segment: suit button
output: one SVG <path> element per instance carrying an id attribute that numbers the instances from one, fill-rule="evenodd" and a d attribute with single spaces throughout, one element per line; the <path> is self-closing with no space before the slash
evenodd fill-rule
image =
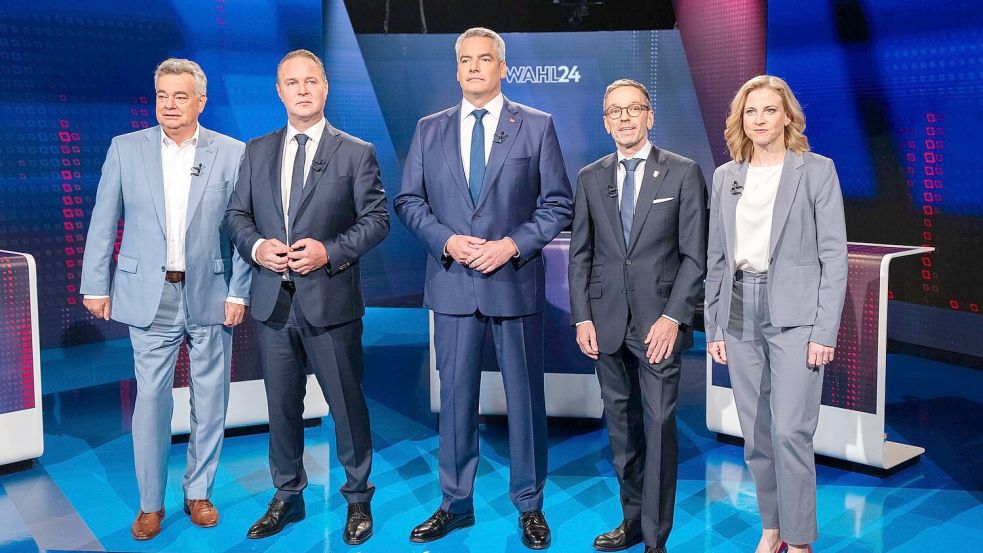
<path id="1" fill-rule="evenodd" d="M 285 227 L 281 226 L 281 230 L 282 232 L 286 232 L 286 231 Z"/>
<path id="2" fill-rule="evenodd" d="M 627 294 L 627 288 L 624 288 L 622 291 L 623 294 Z"/>
<path id="3" fill-rule="evenodd" d="M 162 272 L 166 272 L 166 268 L 165 266 L 161 266 L 160 269 Z"/>
<path id="4" fill-rule="evenodd" d="M 480 218 L 480 213 L 476 213 L 472 216 L 472 220 L 476 220 Z"/>
<path id="5" fill-rule="evenodd" d="M 629 259 L 628 258 L 625 262 L 626 267 L 627 266 L 631 266 L 632 265 L 632 261 Z"/>

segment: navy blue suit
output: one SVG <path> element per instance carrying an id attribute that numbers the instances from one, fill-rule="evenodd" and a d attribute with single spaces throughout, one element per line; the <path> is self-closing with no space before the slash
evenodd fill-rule
<path id="1" fill-rule="evenodd" d="M 440 452 L 439 470 L 443 499 L 441 508 L 452 513 L 470 513 L 478 453 L 477 417 L 482 349 L 487 326 L 491 327 L 508 404 L 511 469 L 510 497 L 520 511 L 540 510 L 546 473 L 546 422 L 543 389 L 543 339 L 541 314 L 545 296 L 544 270 L 541 251 L 572 219 L 572 193 L 550 114 L 505 100 L 495 133 L 500 138 L 492 145 L 477 203 L 472 200 L 462 165 L 460 147 L 460 104 L 419 120 L 405 164 L 400 192 L 393 203 L 400 220 L 428 249 L 424 305 L 435 312 L 435 348 L 441 381 Z M 520 254 L 489 275 L 470 269 L 443 255 L 447 240 L 455 233 L 493 240 L 511 237 Z"/>
<path id="2" fill-rule="evenodd" d="M 256 240 L 276 238 L 287 245 L 305 237 L 321 241 L 330 257 L 327 266 L 304 275 L 291 271 L 292 286 L 284 286 L 283 276 L 251 261 L 253 270 L 251 287 L 252 315 L 260 322 L 259 333 L 270 422 L 270 463 L 277 500 L 297 501 L 308 481 L 303 465 L 303 401 L 306 383 L 305 368 L 309 368 L 317 378 L 335 423 L 336 451 L 348 477 L 341 490 L 349 503 L 370 501 L 374 490 L 368 479 L 371 467 L 371 437 L 367 410 L 361 385 L 362 371 L 361 318 L 364 314 L 358 259 L 385 238 L 389 230 L 387 203 L 373 146 L 327 125 L 320 139 L 302 193 L 300 207 L 291 220 L 291 243 L 287 240 L 281 196 L 281 167 L 284 147 L 285 128 L 252 140 L 247 145 L 237 187 L 226 211 L 226 221 L 239 251 L 248 259 Z"/>

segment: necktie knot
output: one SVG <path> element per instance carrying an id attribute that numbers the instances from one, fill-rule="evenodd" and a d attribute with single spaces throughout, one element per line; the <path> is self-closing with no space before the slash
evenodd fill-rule
<path id="1" fill-rule="evenodd" d="M 488 113 L 488 110 L 484 109 L 476 109 L 471 112 L 471 113 L 475 118 L 476 120 L 480 122 L 484 116 Z"/>
<path id="2" fill-rule="evenodd" d="M 307 141 L 310 139 L 307 135 L 301 133 L 294 136 L 297 142 L 300 146 L 305 146 Z"/>
<path id="3" fill-rule="evenodd" d="M 621 161 L 625 168 L 627 172 L 634 172 L 637 168 L 637 166 L 644 160 L 637 158 L 628 158 L 630 159 L 625 159 Z"/>

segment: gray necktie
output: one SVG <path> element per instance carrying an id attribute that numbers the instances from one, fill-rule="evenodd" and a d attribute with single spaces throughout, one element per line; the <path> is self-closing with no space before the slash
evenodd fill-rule
<path id="1" fill-rule="evenodd" d="M 630 159 L 625 159 L 621 161 L 626 170 L 626 174 L 622 184 L 622 191 L 620 205 L 620 211 L 626 248 L 628 247 L 633 219 L 634 203 L 634 194 L 635 172 L 638 166 L 643 160 L 635 158 Z"/>
<path id="2" fill-rule="evenodd" d="M 288 203 L 289 226 L 288 232 L 292 234 L 295 221 L 295 216 L 300 207 L 303 190 L 305 181 L 304 177 L 306 160 L 306 143 L 310 138 L 304 134 L 298 134 L 295 136 L 298 145 L 296 154 L 294 159 L 290 193 Z"/>

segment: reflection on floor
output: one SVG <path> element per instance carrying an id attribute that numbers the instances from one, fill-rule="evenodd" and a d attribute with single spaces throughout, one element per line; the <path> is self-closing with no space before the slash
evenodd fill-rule
<path id="1" fill-rule="evenodd" d="M 338 492 L 344 474 L 332 452 L 332 421 L 307 429 L 305 461 L 311 482 L 306 494 L 308 517 L 273 539 L 246 541 L 245 530 L 263 512 L 271 494 L 266 433 L 227 438 L 213 497 L 223 516 L 219 527 L 207 530 L 192 527 L 180 507 L 185 445 L 173 445 L 163 533 L 151 542 L 134 542 L 128 533 L 138 502 L 134 478 L 128 415 L 136 392 L 127 340 L 44 352 L 46 453 L 32 467 L 0 476 L 0 553 L 68 550 L 210 552 L 221 551 L 484 552 L 525 551 L 516 532 L 516 515 L 508 497 L 507 436 L 505 426 L 494 421 L 482 426 L 482 456 L 475 494 L 477 525 L 425 546 L 408 542 L 409 528 L 426 518 L 440 502 L 436 473 L 437 438 L 428 400 L 426 315 L 424 311 L 375 309 L 367 315 L 365 389 L 369 397 L 376 455 L 373 468 L 375 536 L 361 547 L 346 546 L 340 538 L 345 509 Z M 973 551 L 983 542 L 983 430 L 983 372 L 897 354 L 889 357 L 890 380 L 887 391 L 889 439 L 924 446 L 928 452 L 917 465 L 885 479 L 823 466 L 818 467 L 821 536 L 815 550 L 860 552 Z M 674 529 L 668 545 L 671 552 L 753 552 L 759 533 L 754 493 L 739 447 L 718 443 L 704 425 L 704 350 L 685 353 L 679 412 L 681 461 Z M 601 424 L 550 421 L 550 466 L 545 509 L 554 533 L 553 552 L 591 551 L 592 537 L 618 524 L 621 515 L 605 432 Z"/>

